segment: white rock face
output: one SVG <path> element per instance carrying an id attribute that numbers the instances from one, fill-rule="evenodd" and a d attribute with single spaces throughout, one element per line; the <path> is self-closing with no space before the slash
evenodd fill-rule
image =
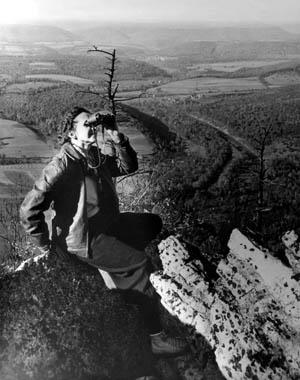
<path id="1" fill-rule="evenodd" d="M 299 274 L 300 272 L 300 241 L 298 235 L 293 231 L 289 231 L 283 236 L 282 240 L 286 247 L 287 248 L 285 252 L 291 266 L 295 274 Z"/>
<path id="2" fill-rule="evenodd" d="M 170 313 L 177 316 L 183 323 L 194 326 L 197 332 L 204 336 L 214 350 L 218 365 L 225 378 L 238 380 L 247 379 L 293 380 L 300 379 L 300 286 L 292 269 L 287 267 L 267 251 L 256 246 L 237 230 L 233 230 L 228 244 L 230 251 L 226 259 L 222 260 L 218 266 L 217 271 L 219 278 L 215 281 L 214 286 L 210 286 L 200 261 L 188 261 L 190 255 L 175 237 L 170 237 L 159 244 L 160 255 L 163 265 L 163 271 L 151 274 L 151 281 L 162 298 L 162 303 Z M 299 253 L 299 244 L 296 248 L 294 236 L 286 241 L 292 242 L 288 249 Z"/>

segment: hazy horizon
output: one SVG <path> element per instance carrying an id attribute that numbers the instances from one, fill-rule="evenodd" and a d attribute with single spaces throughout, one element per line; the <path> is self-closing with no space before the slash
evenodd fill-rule
<path id="1" fill-rule="evenodd" d="M 61 26 L 64 22 L 93 23 L 101 22 L 118 23 L 140 23 L 145 22 L 149 23 L 212 24 L 257 24 L 276 25 L 286 23 L 296 24 L 300 22 L 300 4 L 298 0 L 275 1 L 267 0 L 187 0 L 183 2 L 168 0 L 153 0 L 149 1 L 131 0 L 124 1 L 118 0 L 108 3 L 103 0 L 88 0 L 84 2 L 77 0 L 63 0 L 55 3 L 51 0 L 11 0 L 0 5 L 0 25 L 11 24 L 50 24 L 57 23 Z"/>

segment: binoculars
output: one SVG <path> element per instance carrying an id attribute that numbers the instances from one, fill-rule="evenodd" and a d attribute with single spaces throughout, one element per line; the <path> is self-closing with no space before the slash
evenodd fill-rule
<path id="1" fill-rule="evenodd" d="M 112 129 L 112 130 L 116 129 L 116 124 L 114 115 L 108 111 L 99 111 L 90 115 L 88 119 L 86 120 L 84 124 L 93 128 L 95 128 L 101 125 L 102 125 L 102 128 L 108 129 Z"/>

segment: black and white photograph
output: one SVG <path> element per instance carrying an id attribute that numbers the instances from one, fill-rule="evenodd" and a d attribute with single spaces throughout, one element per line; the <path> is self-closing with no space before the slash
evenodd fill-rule
<path id="1" fill-rule="evenodd" d="M 22 0 L 1 0 L 0 7 L 0 380 L 300 380 L 300 2 L 296 0 Z"/>

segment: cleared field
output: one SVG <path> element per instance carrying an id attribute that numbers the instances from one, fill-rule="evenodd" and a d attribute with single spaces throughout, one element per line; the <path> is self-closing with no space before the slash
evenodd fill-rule
<path id="1" fill-rule="evenodd" d="M 131 80 L 122 80 L 118 81 L 119 87 L 119 91 L 121 92 L 125 91 L 140 90 L 157 85 L 162 84 L 164 83 L 159 78 L 155 80 L 153 79 Z"/>
<path id="2" fill-rule="evenodd" d="M 35 61 L 37 62 L 32 62 L 28 65 L 35 67 L 41 66 L 43 67 L 47 67 L 48 69 L 48 67 L 52 68 L 56 66 L 55 62 L 51 62 L 39 61 Z"/>
<path id="3" fill-rule="evenodd" d="M 0 74 L 0 80 L 11 80 L 12 76 L 7 74 Z"/>
<path id="4" fill-rule="evenodd" d="M 84 85 L 90 85 L 94 84 L 94 82 L 88 79 L 78 77 L 69 75 L 55 74 L 33 74 L 29 75 L 25 75 L 26 79 L 49 79 L 54 81 L 58 81 L 71 82 L 75 84 Z"/>
<path id="5" fill-rule="evenodd" d="M 187 95 L 193 93 L 221 92 L 226 92 L 239 91 L 264 88 L 263 84 L 256 77 L 242 78 L 224 78 L 206 77 L 202 77 L 204 78 L 190 79 L 172 82 L 158 87 L 147 90 L 147 94 L 164 94 L 168 95 L 185 94 Z"/>
<path id="6" fill-rule="evenodd" d="M 36 180 L 40 174 L 45 164 L 20 164 L 16 165 L 6 165 L 0 166 L 0 198 L 18 198 L 23 197 L 29 190 L 32 186 L 35 179 Z"/>
<path id="7" fill-rule="evenodd" d="M 13 121 L 4 119 L 0 119 L 0 154 L 4 155 L 7 157 L 51 157 L 55 151 L 51 148 L 37 136 L 37 134 L 32 131 L 28 128 L 21 124 Z"/>
<path id="8" fill-rule="evenodd" d="M 22 83 L 15 83 L 8 86 L 7 87 L 7 92 L 14 91 L 18 92 L 23 92 L 27 91 L 31 89 L 46 88 L 50 88 L 60 83 L 61 82 L 54 82 L 38 81 L 36 82 L 32 81 L 28 81 L 30 82 Z"/>
<path id="9" fill-rule="evenodd" d="M 269 60 L 255 61 L 257 60 L 251 61 L 237 61 L 227 62 L 205 63 L 201 63 L 193 65 L 188 67 L 188 69 L 203 71 L 214 70 L 216 71 L 233 72 L 242 68 L 250 68 L 261 67 L 290 61 L 287 59 L 283 59 L 281 60 Z"/>
<path id="10" fill-rule="evenodd" d="M 287 72 L 278 72 L 271 75 L 267 77 L 265 77 L 265 80 L 272 86 L 280 86 L 289 85 L 300 84 L 300 76 L 297 72 L 293 71 L 289 71 Z"/>

